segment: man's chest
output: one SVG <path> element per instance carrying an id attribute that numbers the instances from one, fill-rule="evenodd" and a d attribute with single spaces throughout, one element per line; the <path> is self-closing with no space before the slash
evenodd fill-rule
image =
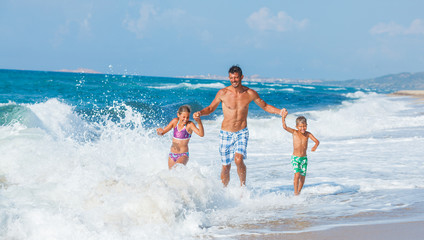
<path id="1" fill-rule="evenodd" d="M 233 95 L 227 96 L 222 100 L 223 107 L 233 110 L 239 110 L 246 109 L 248 108 L 251 101 L 246 93 L 242 95 L 237 95 L 239 96 Z"/>

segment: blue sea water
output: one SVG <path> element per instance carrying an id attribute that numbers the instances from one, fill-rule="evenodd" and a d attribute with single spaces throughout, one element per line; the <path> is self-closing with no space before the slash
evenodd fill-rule
<path id="1" fill-rule="evenodd" d="M 31 104 L 43 102 L 49 99 L 56 99 L 75 108 L 76 112 L 87 117 L 94 117 L 99 115 L 110 114 L 109 110 L 117 104 L 124 104 L 131 107 L 144 116 L 148 113 L 151 117 L 144 119 L 150 123 L 155 123 L 175 117 L 175 109 L 182 105 L 187 104 L 191 106 L 193 111 L 197 111 L 208 105 L 215 96 L 217 91 L 227 85 L 227 81 L 196 79 L 190 79 L 136 76 L 130 75 L 86 74 L 55 72 L 0 70 L 1 82 L 0 102 L 5 103 L 12 101 L 18 104 Z M 355 92 L 355 89 L 322 87 L 318 86 L 301 86 L 301 85 L 248 82 L 244 84 L 258 91 L 263 99 L 272 105 L 278 106 L 282 105 L 293 111 L 300 111 L 318 109 L 328 106 L 335 106 L 347 99 L 346 93 Z M 268 115 L 255 105 L 251 106 L 250 114 L 255 117 Z M 219 109 L 213 114 L 212 119 L 223 113 Z"/>
<path id="2" fill-rule="evenodd" d="M 206 135 L 202 138 L 194 135 L 190 143 L 190 160 L 187 165 L 171 171 L 167 170 L 167 156 L 172 136 L 157 136 L 154 129 L 165 126 L 175 116 L 179 106 L 189 104 L 194 112 L 208 106 L 219 89 L 229 85 L 229 80 L 213 80 L 119 75 L 7 70 L 0 71 L 0 237 L 7 239 L 162 239 L 218 238 L 235 239 L 245 235 L 260 239 L 264 235 L 298 232 L 340 224 L 357 224 L 380 221 L 386 218 L 390 221 L 423 220 L 424 171 L 422 146 L 424 142 L 424 106 L 407 97 L 388 97 L 386 93 L 362 89 L 308 85 L 254 82 L 244 81 L 243 84 L 257 91 L 263 100 L 274 106 L 289 109 L 288 125 L 294 127 L 295 116 L 304 115 L 308 118 L 308 129 L 322 142 L 317 151 L 309 155 L 310 161 L 307 179 L 301 196 L 293 197 L 292 172 L 289 162 L 292 149 L 291 136 L 281 128 L 281 117 L 266 113 L 252 102 L 250 106 L 248 120 L 250 135 L 246 164 L 248 169 L 247 188 L 240 188 L 234 165 L 229 187 L 224 189 L 219 180 L 220 168 L 218 149 L 218 134 L 223 113 L 220 107 L 211 115 L 203 117 Z"/>

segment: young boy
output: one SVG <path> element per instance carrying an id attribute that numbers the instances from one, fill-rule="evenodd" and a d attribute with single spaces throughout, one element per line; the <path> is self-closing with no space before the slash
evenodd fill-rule
<path id="1" fill-rule="evenodd" d="M 282 124 L 284 129 L 289 132 L 293 135 L 293 154 L 291 158 L 291 163 L 292 163 L 295 175 L 294 176 L 294 194 L 299 195 L 303 186 L 305 179 L 307 168 L 307 154 L 308 140 L 309 138 L 315 142 L 315 144 L 311 150 L 315 151 L 319 144 L 319 142 L 310 132 L 306 131 L 307 127 L 307 121 L 305 117 L 301 116 L 296 119 L 296 126 L 297 130 L 291 128 L 286 126 L 285 119 L 288 114 L 287 110 L 283 108 L 282 113 Z"/>

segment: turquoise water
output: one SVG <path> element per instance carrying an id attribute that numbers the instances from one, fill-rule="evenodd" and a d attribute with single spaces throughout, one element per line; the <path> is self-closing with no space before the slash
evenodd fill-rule
<path id="1" fill-rule="evenodd" d="M 146 124 L 163 123 L 174 117 L 175 109 L 182 105 L 187 104 L 191 106 L 193 111 L 197 111 L 209 105 L 219 89 L 224 87 L 228 84 L 228 80 L 217 81 L 213 80 L 152 77 L 99 74 L 90 74 L 51 72 L 7 70 L 0 70 L 0 103 L 13 102 L 17 104 L 31 104 L 43 102 L 53 98 L 74 107 L 76 111 L 88 118 L 106 114 L 119 114 L 115 112 L 111 112 L 110 108 L 122 103 L 133 108 L 144 116 L 150 115 L 145 118 Z M 317 109 L 340 105 L 342 101 L 347 100 L 345 94 L 357 90 L 350 88 L 336 88 L 316 86 L 304 86 L 289 84 L 284 84 L 245 82 L 246 86 L 255 89 L 266 102 L 279 108 L 284 107 L 294 112 Z M 255 104 L 251 104 L 250 117 L 270 117 Z M 222 114 L 220 108 L 209 118 L 214 118 Z"/>
<path id="2" fill-rule="evenodd" d="M 308 119 L 308 129 L 322 142 L 315 153 L 308 150 L 308 172 L 303 192 L 298 198 L 293 195 L 293 175 L 289 159 L 293 149 L 291 135 L 282 129 L 281 117 L 266 113 L 252 102 L 248 117 L 249 139 L 247 165 L 247 188 L 240 188 L 235 165 L 231 170 L 231 180 L 227 188 L 223 188 L 220 179 L 221 168 L 218 150 L 218 137 L 222 116 L 221 106 L 210 116 L 202 117 L 206 135 L 202 138 L 194 134 L 190 141 L 190 158 L 188 164 L 169 171 L 167 161 L 172 135 L 157 136 L 156 127 L 163 127 L 174 117 L 179 106 L 187 103 L 196 111 L 208 106 L 219 89 L 229 85 L 228 80 L 215 80 L 50 72 L 0 70 L 0 239 L 188 239 L 211 238 L 234 239 L 244 238 L 262 239 L 271 234 L 300 232 L 346 224 L 352 225 L 370 222 L 424 220 L 424 167 L 422 153 L 424 142 L 424 106 L 407 97 L 389 97 L 383 93 L 361 89 L 273 83 L 243 82 L 247 86 L 256 90 L 267 103 L 288 109 L 287 124 L 293 128 L 296 116 L 305 115 Z"/>

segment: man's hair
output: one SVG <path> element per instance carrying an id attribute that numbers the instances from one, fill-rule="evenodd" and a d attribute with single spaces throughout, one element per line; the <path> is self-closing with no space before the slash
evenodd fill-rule
<path id="1" fill-rule="evenodd" d="M 178 114 L 181 114 L 182 112 L 186 112 L 190 113 L 191 111 L 191 109 L 189 105 L 185 105 L 181 106 L 178 110 Z"/>
<path id="2" fill-rule="evenodd" d="M 234 73 L 238 73 L 240 77 L 241 76 L 244 74 L 242 74 L 242 70 L 238 65 L 234 65 L 229 69 L 229 73 L 234 74 Z"/>
<path id="3" fill-rule="evenodd" d="M 297 116 L 296 122 L 296 126 L 297 126 L 301 123 L 307 124 L 307 119 L 303 116 L 299 116 L 298 118 Z"/>

